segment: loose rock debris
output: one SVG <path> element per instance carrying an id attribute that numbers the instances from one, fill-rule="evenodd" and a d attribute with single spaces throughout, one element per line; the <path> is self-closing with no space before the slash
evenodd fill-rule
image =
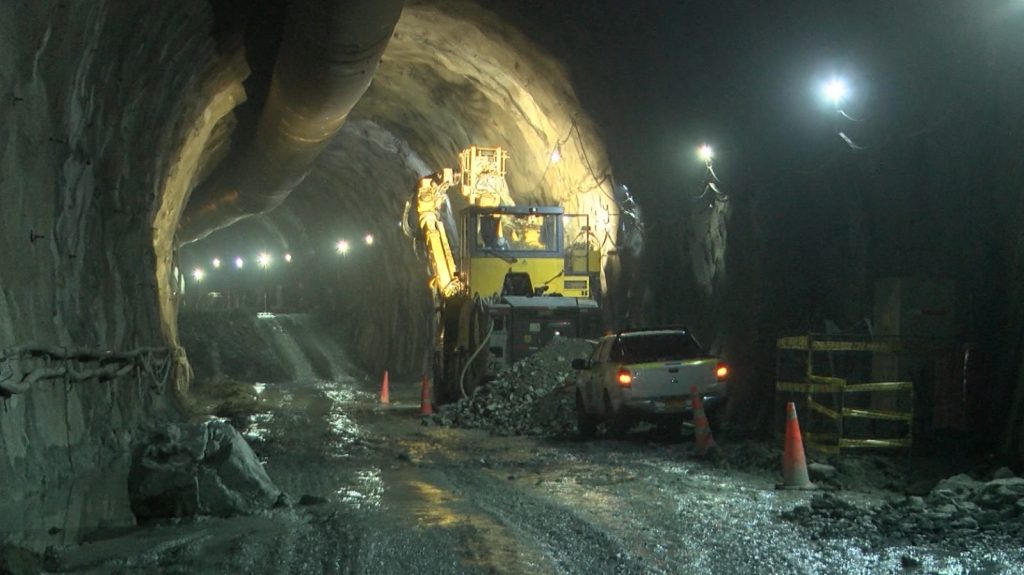
<path id="1" fill-rule="evenodd" d="M 542 350 L 517 362 L 497 375 L 496 379 L 476 389 L 473 394 L 455 403 L 444 406 L 429 420 L 439 425 L 453 427 L 485 429 L 495 435 L 567 436 L 576 433 L 576 419 L 572 385 L 573 379 L 572 359 L 588 356 L 593 345 L 585 340 L 558 337 Z"/>
<path id="2" fill-rule="evenodd" d="M 816 532 L 820 538 L 863 537 L 876 546 L 898 544 L 920 544 L 961 540 L 977 543 L 980 537 L 1007 538 L 1024 543 L 1024 478 L 1014 477 L 1008 470 L 1002 469 L 989 481 L 980 481 L 963 474 L 940 481 L 926 497 L 910 496 L 892 500 L 873 507 L 860 506 L 833 494 L 825 493 L 814 496 L 807 505 L 802 505 L 782 514 L 783 518 L 793 521 Z"/>
<path id="3" fill-rule="evenodd" d="M 824 463 L 811 462 L 812 475 L 828 490 L 812 496 L 809 502 L 781 514 L 783 519 L 805 526 L 813 539 L 859 538 L 874 547 L 938 543 L 969 546 L 987 538 L 997 544 L 1008 539 L 1024 543 L 1024 481 L 1005 468 L 983 482 L 962 474 L 940 481 L 926 497 L 906 496 L 875 505 L 860 503 L 831 490 L 898 489 L 907 485 L 889 457 L 848 457 Z M 585 340 L 558 339 L 546 348 L 508 368 L 493 381 L 457 403 L 443 407 L 427 421 L 443 426 L 484 429 L 496 435 L 566 436 L 576 434 L 571 359 L 588 355 L 592 348 Z M 754 441 L 733 442 L 719 466 L 777 475 L 782 449 Z M 918 560 L 907 555 L 901 563 L 905 569 L 916 569 Z"/>

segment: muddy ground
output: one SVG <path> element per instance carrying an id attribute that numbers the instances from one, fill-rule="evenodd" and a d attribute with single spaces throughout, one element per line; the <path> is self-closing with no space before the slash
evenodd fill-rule
<path id="1" fill-rule="evenodd" d="M 301 315 L 256 321 L 245 317 L 187 318 L 182 327 L 198 375 L 191 405 L 198 417 L 226 417 L 244 434 L 278 486 L 288 492 L 291 504 L 248 517 L 175 520 L 96 533 L 87 544 L 52 550 L 41 561 L 49 571 L 84 573 L 627 573 L 733 574 L 814 573 L 1024 573 L 1024 543 L 1013 529 L 942 529 L 971 512 L 964 495 L 943 499 L 945 515 L 934 515 L 929 537 L 899 536 L 885 521 L 906 516 L 910 523 L 938 510 L 928 497 L 941 475 L 918 473 L 903 460 L 872 458 L 840 462 L 827 495 L 776 490 L 779 449 L 771 443 L 724 435 L 718 438 L 723 456 L 715 461 L 695 458 L 690 436 L 640 429 L 622 440 L 579 441 L 562 425 L 563 432 L 504 436 L 486 430 L 449 427 L 419 416 L 419 381 L 392 381 L 390 406 L 378 404 L 379 376 L 360 374 L 348 365 L 333 338 Z M 1004 526 L 1020 525 L 1022 515 L 1003 510 Z M 920 470 L 938 468 L 934 462 L 921 462 Z M 928 495 L 909 500 L 911 488 Z M 992 478 L 978 477 L 985 490 Z"/>

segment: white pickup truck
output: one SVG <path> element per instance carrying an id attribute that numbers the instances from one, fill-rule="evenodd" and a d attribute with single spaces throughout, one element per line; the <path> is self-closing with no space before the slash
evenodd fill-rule
<path id="1" fill-rule="evenodd" d="M 716 358 L 706 355 L 699 344 L 685 328 L 672 328 L 622 332 L 601 338 L 589 358 L 573 360 L 572 365 L 578 371 L 575 388 L 578 428 L 581 436 L 592 437 L 599 423 L 604 422 L 610 435 L 623 435 L 639 420 L 675 428 L 679 428 L 691 410 L 691 386 L 696 385 L 712 425 L 716 425 L 716 415 L 725 405 L 728 368 Z"/>

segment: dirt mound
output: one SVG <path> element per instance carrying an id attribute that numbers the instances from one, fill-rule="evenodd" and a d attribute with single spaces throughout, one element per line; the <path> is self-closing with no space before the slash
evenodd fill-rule
<path id="1" fill-rule="evenodd" d="M 531 356 L 519 361 L 500 373 L 495 380 L 476 389 L 471 396 L 441 408 L 430 420 L 442 426 L 485 429 L 496 435 L 540 435 L 561 436 L 574 434 L 576 429 L 575 409 L 571 385 L 573 380 L 572 359 L 588 356 L 593 346 L 584 339 L 555 338 L 548 346 Z"/>

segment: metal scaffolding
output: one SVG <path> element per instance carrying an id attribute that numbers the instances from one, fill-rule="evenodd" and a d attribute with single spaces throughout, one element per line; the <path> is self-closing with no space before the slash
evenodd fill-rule
<path id="1" fill-rule="evenodd" d="M 876 381 L 880 374 L 888 371 L 885 358 L 909 354 L 929 353 L 935 349 L 934 343 L 894 338 L 862 340 L 815 334 L 777 339 L 776 403 L 792 401 L 800 408 L 804 440 L 809 450 L 824 453 L 840 454 L 844 449 L 864 448 L 905 449 L 909 452 L 913 445 L 914 421 L 914 381 Z"/>

